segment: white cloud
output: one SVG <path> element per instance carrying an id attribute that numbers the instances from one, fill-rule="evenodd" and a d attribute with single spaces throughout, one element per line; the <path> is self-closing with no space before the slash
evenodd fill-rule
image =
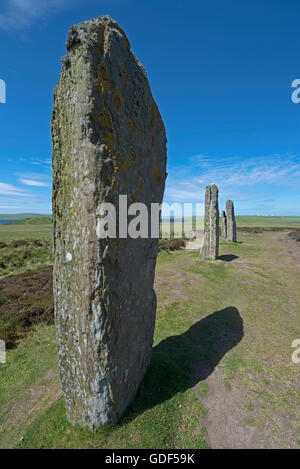
<path id="1" fill-rule="evenodd" d="M 31 23 L 38 18 L 43 17 L 58 10 L 70 5 L 70 0 L 4 0 L 0 3 L 5 3 L 4 13 L 0 15 L 0 29 L 22 29 L 31 25 Z"/>
<path id="2" fill-rule="evenodd" d="M 238 158 L 225 158 L 221 160 L 216 158 L 205 155 L 198 155 L 188 160 L 189 164 L 185 166 L 171 169 L 167 181 L 166 192 L 164 200 L 185 202 L 192 201 L 203 201 L 205 186 L 208 184 L 216 184 L 219 188 L 222 197 L 233 197 L 237 200 L 245 200 L 249 199 L 249 191 L 250 189 L 252 199 L 263 195 L 266 187 L 277 186 L 288 187 L 289 190 L 299 188 L 300 180 L 300 162 L 299 158 L 293 155 L 274 155 L 263 157 L 258 157 L 240 161 Z"/>
<path id="3" fill-rule="evenodd" d="M 48 158 L 49 159 L 39 160 L 41 159 L 36 160 L 36 159 L 31 161 L 31 164 L 34 165 L 45 167 L 53 166 L 52 165 L 52 160 Z"/>
<path id="4" fill-rule="evenodd" d="M 10 184 L 2 183 L 0 181 L 0 195 L 22 197 L 31 195 L 31 194 Z"/>
<path id="5" fill-rule="evenodd" d="M 47 188 L 51 187 L 51 179 L 50 175 L 42 173 L 17 173 L 15 174 L 18 178 L 19 176 L 19 181 L 20 183 L 28 186 L 37 187 L 47 187 Z"/>
<path id="6" fill-rule="evenodd" d="M 20 182 L 25 185 L 39 187 L 50 187 L 50 184 L 45 182 L 39 181 L 28 179 L 20 178 Z"/>
<path id="7" fill-rule="evenodd" d="M 4 205 L 0 204 L 0 210 L 22 210 L 23 207 L 19 206 Z"/>

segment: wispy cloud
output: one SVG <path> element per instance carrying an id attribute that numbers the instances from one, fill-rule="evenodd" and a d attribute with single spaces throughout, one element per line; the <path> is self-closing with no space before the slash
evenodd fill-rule
<path id="1" fill-rule="evenodd" d="M 0 29 L 22 29 L 29 26 L 37 19 L 62 9 L 70 5 L 70 0 L 2 0 L 1 4 L 4 5 L 3 11 L 5 12 L 0 15 Z"/>
<path id="2" fill-rule="evenodd" d="M 45 182 L 39 181 L 28 179 L 20 178 L 20 182 L 25 185 L 29 186 L 42 187 L 50 187 L 50 184 Z"/>
<path id="3" fill-rule="evenodd" d="M 22 210 L 23 207 L 22 206 L 8 205 L 4 205 L 0 204 L 0 210 L 12 210 L 10 211 Z"/>
<path id="4" fill-rule="evenodd" d="M 249 199 L 249 190 L 253 197 L 263 195 L 266 187 L 275 186 L 289 187 L 289 190 L 299 187 L 300 179 L 300 159 L 294 155 L 273 155 L 262 157 L 251 158 L 240 161 L 237 157 L 232 158 L 228 157 L 221 160 L 216 158 L 205 155 L 197 155 L 188 160 L 188 164 L 179 168 L 174 168 L 170 170 L 166 189 L 165 200 L 178 201 L 182 202 L 203 200 L 205 186 L 208 184 L 217 184 L 223 197 L 234 197 L 239 200 L 244 200 Z"/>
<path id="5" fill-rule="evenodd" d="M 48 188 L 51 187 L 51 183 L 50 176 L 46 174 L 42 173 L 16 173 L 18 174 L 14 174 L 19 177 L 19 182 L 27 186 L 38 187 L 44 187 Z"/>
<path id="6" fill-rule="evenodd" d="M 22 189 L 16 187 L 10 184 L 0 182 L 0 195 L 11 196 L 15 196 L 19 197 L 30 196 L 31 194 L 27 192 Z"/>
<path id="7" fill-rule="evenodd" d="M 31 164 L 33 165 L 40 166 L 47 168 L 50 168 L 52 164 L 52 160 L 49 158 L 45 159 L 35 159 L 31 160 Z"/>

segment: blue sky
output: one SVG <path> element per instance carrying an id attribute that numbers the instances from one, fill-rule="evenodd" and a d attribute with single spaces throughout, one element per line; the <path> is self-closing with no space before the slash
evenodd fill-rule
<path id="1" fill-rule="evenodd" d="M 168 139 L 168 177 L 165 196 L 166 202 L 202 202 L 205 184 L 216 183 L 220 191 L 220 210 L 228 197 L 234 199 L 237 214 L 300 215 L 300 106 L 291 101 L 292 81 L 300 77 L 300 35 L 299 24 L 300 4 L 299 0 L 225 0 L 210 1 L 192 0 L 71 0 L 0 0 L 0 78 L 6 82 L 7 102 L 0 105 L 0 213 L 36 212 L 51 213 L 51 152 L 50 121 L 53 102 L 53 90 L 59 78 L 61 56 L 66 52 L 64 47 L 67 31 L 72 24 L 103 14 L 110 14 L 126 32 L 133 50 L 146 68 L 153 94 L 159 106 L 166 126 Z"/>

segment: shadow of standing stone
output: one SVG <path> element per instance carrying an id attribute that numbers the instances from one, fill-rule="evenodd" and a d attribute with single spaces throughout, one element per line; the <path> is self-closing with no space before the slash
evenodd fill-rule
<path id="1" fill-rule="evenodd" d="M 120 425 L 125 424 L 146 410 L 170 399 L 177 393 L 182 393 L 204 380 L 213 372 L 222 358 L 241 341 L 244 335 L 243 321 L 237 308 L 232 306 L 213 313 L 197 322 L 182 334 L 166 338 L 153 348 L 151 364 L 140 387 L 136 398 L 120 421 Z M 175 314 L 185 314 L 179 311 Z"/>

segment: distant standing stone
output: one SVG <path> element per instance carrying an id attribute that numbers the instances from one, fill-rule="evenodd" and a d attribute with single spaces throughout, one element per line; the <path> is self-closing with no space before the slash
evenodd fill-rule
<path id="1" fill-rule="evenodd" d="M 227 241 L 236 242 L 237 240 L 237 234 L 235 216 L 234 209 L 234 205 L 232 200 L 227 200 L 226 204 L 227 222 Z"/>
<path id="2" fill-rule="evenodd" d="M 225 211 L 222 211 L 221 216 L 221 237 L 223 241 L 226 241 L 227 239 L 227 219 Z"/>
<path id="3" fill-rule="evenodd" d="M 100 210 L 102 202 L 113 203 L 119 217 L 119 195 L 127 195 L 128 203 L 143 202 L 150 209 L 151 203 L 162 203 L 166 174 L 166 137 L 164 125 L 150 89 L 145 70 L 131 50 L 125 32 L 108 16 L 103 16 L 71 27 L 66 45 L 67 53 L 63 60 L 60 81 L 55 90 L 52 121 L 53 167 L 54 269 L 55 316 L 60 374 L 68 419 L 71 423 L 94 430 L 106 423 L 115 423 L 133 399 L 150 362 L 156 311 L 156 298 L 153 288 L 158 243 L 158 239 L 113 237 L 103 239 L 99 234 Z"/>
<path id="4" fill-rule="evenodd" d="M 200 258 L 206 259 L 205 258 L 214 260 L 218 258 L 219 246 L 219 219 L 218 196 L 218 189 L 216 185 L 209 185 L 206 187 L 205 202 L 205 209 L 204 232 L 204 238 L 202 246 L 200 252 Z"/>

